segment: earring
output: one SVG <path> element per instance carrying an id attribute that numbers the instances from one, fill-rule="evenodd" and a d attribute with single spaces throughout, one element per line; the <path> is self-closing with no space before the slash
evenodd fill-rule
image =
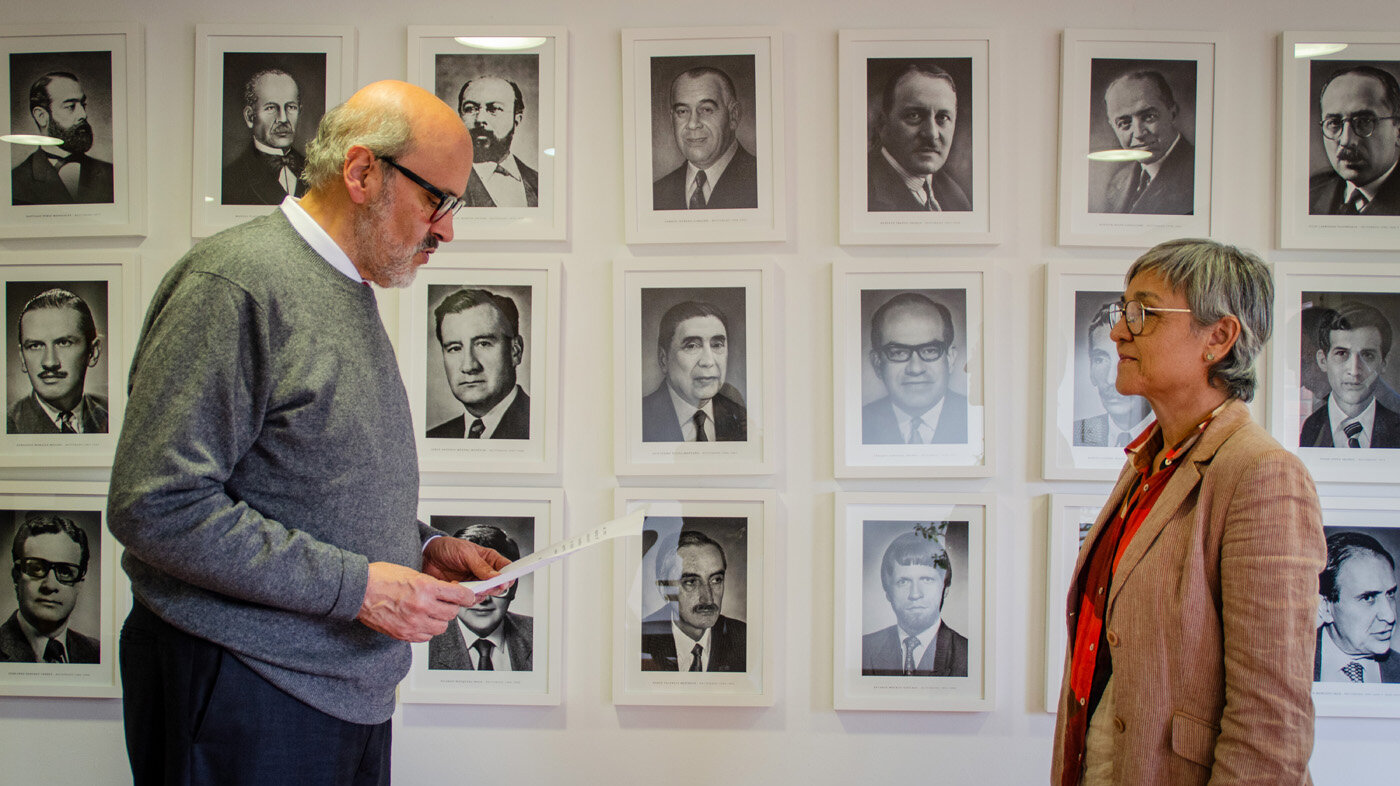
<path id="1" fill-rule="evenodd" d="M 1212 353 L 1206 353 L 1205 359 L 1209 362 L 1214 362 L 1216 356 Z"/>

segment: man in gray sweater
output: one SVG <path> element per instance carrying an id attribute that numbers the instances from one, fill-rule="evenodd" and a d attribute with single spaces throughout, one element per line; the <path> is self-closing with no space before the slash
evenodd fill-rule
<path id="1" fill-rule="evenodd" d="M 126 548 L 123 561 L 136 597 L 120 645 L 127 743 L 135 783 L 206 783 L 386 784 L 389 780 L 389 722 L 397 685 L 410 665 L 409 641 L 428 641 L 477 598 L 457 581 L 492 576 L 509 561 L 489 549 L 438 533 L 416 520 L 419 477 L 407 397 L 369 285 L 406 286 L 439 243 L 453 239 L 452 219 L 471 170 L 472 142 L 454 111 L 427 92 L 402 82 L 370 84 L 325 116 L 308 150 L 305 197 L 285 200 L 279 210 L 198 243 L 167 275 L 152 299 L 131 369 L 128 403 L 110 485 L 109 527 Z"/>

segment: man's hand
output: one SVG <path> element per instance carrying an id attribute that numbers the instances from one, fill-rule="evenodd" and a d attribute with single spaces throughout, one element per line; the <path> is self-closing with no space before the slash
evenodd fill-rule
<path id="1" fill-rule="evenodd" d="M 398 639 L 411 642 L 422 642 L 444 632 L 460 607 L 474 605 L 478 600 L 470 589 L 450 581 L 442 581 L 434 577 L 394 563 L 376 562 L 369 565 L 368 587 L 357 619 L 370 628 Z"/>
<path id="2" fill-rule="evenodd" d="M 423 555 L 423 572 L 444 581 L 477 581 L 492 578 L 512 562 L 494 550 L 464 539 L 449 537 L 436 537 L 426 545 Z M 511 582 L 486 592 L 487 595 L 500 595 L 510 588 Z M 462 605 L 474 605 L 474 600 Z"/>

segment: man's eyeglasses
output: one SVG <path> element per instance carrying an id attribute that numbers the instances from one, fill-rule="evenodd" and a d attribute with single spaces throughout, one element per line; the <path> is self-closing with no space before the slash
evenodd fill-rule
<path id="1" fill-rule="evenodd" d="M 1129 300 L 1113 304 L 1109 308 L 1110 327 L 1116 326 L 1120 320 L 1125 320 L 1130 333 L 1135 336 L 1141 334 L 1146 313 L 1169 312 L 1192 313 L 1189 308 L 1146 307 L 1136 300 Z"/>
<path id="2" fill-rule="evenodd" d="M 879 352 L 886 361 L 893 363 L 901 363 L 909 361 L 915 352 L 923 362 L 935 362 L 941 360 L 947 351 L 949 345 L 945 342 L 935 341 L 923 345 L 913 346 L 895 343 L 887 343 L 880 348 Z"/>
<path id="3" fill-rule="evenodd" d="M 84 579 L 85 571 L 80 565 L 63 562 L 52 562 L 39 558 L 22 558 L 15 564 L 21 574 L 33 580 L 42 580 L 52 571 L 56 579 L 61 583 L 67 585 L 73 585 Z"/>
<path id="4" fill-rule="evenodd" d="M 438 200 L 437 204 L 429 220 L 430 224 L 435 223 L 450 213 L 455 216 L 466 204 L 465 198 L 452 195 L 433 185 L 413 171 L 401 165 L 391 157 L 380 156 L 379 159 L 393 167 Z"/>
<path id="5" fill-rule="evenodd" d="M 1350 124 L 1353 135 L 1362 138 L 1371 138 L 1379 121 L 1400 119 L 1400 116 L 1377 116 L 1367 113 L 1354 115 L 1347 117 L 1336 115 L 1326 117 L 1319 122 L 1324 137 L 1330 140 L 1337 140 L 1343 132 L 1346 125 Z"/>

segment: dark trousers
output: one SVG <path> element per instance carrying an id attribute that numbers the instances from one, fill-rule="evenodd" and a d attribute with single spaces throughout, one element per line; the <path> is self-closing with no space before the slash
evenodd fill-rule
<path id="1" fill-rule="evenodd" d="M 277 689 L 222 647 L 175 629 L 137 601 L 120 634 L 120 661 L 126 741 L 134 784 L 261 786 L 268 784 L 386 786 L 390 781 L 390 721 L 375 725 L 354 724 L 330 716 Z"/>

